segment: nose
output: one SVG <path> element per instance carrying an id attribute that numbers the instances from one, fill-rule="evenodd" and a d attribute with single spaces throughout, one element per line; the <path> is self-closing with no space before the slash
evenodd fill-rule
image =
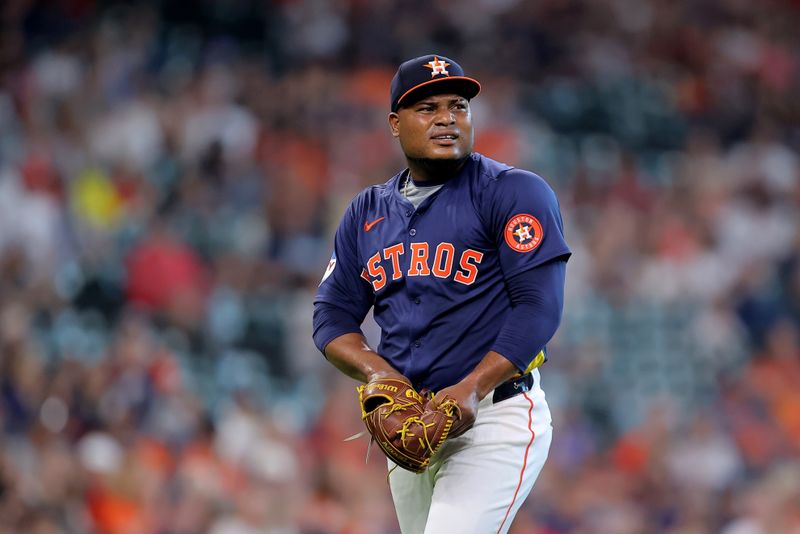
<path id="1" fill-rule="evenodd" d="M 444 108 L 438 112 L 435 118 L 435 124 L 438 126 L 447 126 L 451 125 L 455 123 L 455 116 L 453 112 L 449 108 Z"/>

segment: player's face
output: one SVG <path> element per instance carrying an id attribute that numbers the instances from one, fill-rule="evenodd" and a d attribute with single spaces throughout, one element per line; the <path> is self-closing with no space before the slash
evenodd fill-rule
<path id="1" fill-rule="evenodd" d="M 424 98 L 389 115 L 389 121 L 392 134 L 399 139 L 403 151 L 407 157 L 417 159 L 459 160 L 470 154 L 473 147 L 473 137 L 472 120 L 469 102 L 464 97 L 454 94 L 440 94 Z"/>

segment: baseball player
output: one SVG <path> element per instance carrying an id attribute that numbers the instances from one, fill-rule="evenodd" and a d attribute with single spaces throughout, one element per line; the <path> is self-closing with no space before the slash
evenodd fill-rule
<path id="1" fill-rule="evenodd" d="M 402 63 L 391 83 L 390 133 L 399 141 L 409 166 L 381 185 L 369 186 L 351 202 L 336 231 L 334 250 L 315 297 L 314 341 L 330 362 L 347 375 L 362 382 L 388 377 L 406 379 L 418 390 L 434 391 L 433 404 L 444 398 L 454 399 L 461 408 L 460 418 L 423 474 L 393 468 L 388 478 L 402 534 L 505 533 L 544 465 L 551 441 L 551 416 L 540 383 L 539 365 L 545 360 L 545 346 L 557 329 L 562 314 L 566 264 L 571 253 L 564 238 L 559 205 L 552 189 L 537 175 L 492 160 L 473 151 L 473 130 L 470 101 L 482 87 L 453 60 L 441 55 L 426 55 Z M 383 333 L 376 351 L 368 346 L 359 326 L 370 308 Z"/>

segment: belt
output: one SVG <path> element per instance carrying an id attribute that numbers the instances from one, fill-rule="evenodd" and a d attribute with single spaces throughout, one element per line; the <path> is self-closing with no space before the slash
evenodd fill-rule
<path id="1" fill-rule="evenodd" d="M 493 403 L 495 404 L 524 392 L 530 391 L 534 382 L 532 374 L 529 373 L 522 376 L 511 379 L 501 384 L 495 388 L 492 399 Z"/>

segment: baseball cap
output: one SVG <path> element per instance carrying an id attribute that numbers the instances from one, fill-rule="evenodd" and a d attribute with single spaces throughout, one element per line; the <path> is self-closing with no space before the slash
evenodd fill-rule
<path id="1" fill-rule="evenodd" d="M 481 89 L 480 83 L 476 80 L 465 75 L 461 66 L 453 60 L 444 56 L 436 54 L 429 54 L 409 60 L 401 64 L 392 80 L 390 92 L 391 100 L 391 111 L 395 112 L 404 103 L 413 102 L 412 96 L 420 98 L 425 95 L 449 92 L 463 96 L 469 100 L 477 95 Z"/>

